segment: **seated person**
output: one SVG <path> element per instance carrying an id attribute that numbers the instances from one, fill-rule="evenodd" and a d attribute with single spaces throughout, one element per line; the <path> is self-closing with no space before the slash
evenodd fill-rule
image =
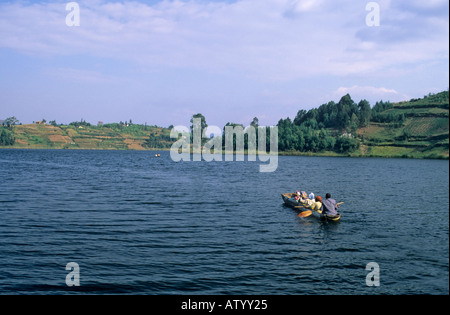
<path id="1" fill-rule="evenodd" d="M 307 199 L 307 195 L 305 191 L 299 192 L 298 190 L 297 193 L 296 193 L 299 198 L 299 202 L 303 204 L 305 204 Z"/>
<path id="2" fill-rule="evenodd" d="M 298 203 L 300 203 L 301 196 L 299 191 L 295 192 L 297 193 L 294 193 L 290 199 L 290 200 L 294 201 Z"/>
<path id="3" fill-rule="evenodd" d="M 333 216 L 337 216 L 338 214 L 337 209 L 338 211 L 339 206 L 337 205 L 335 200 L 331 198 L 331 194 L 327 192 L 326 196 L 326 200 L 322 202 L 323 210 L 322 208 L 323 212 L 324 215 Z"/>
<path id="4" fill-rule="evenodd" d="M 315 199 L 315 201 L 310 208 L 312 208 L 310 209 L 319 212 L 317 213 L 322 213 L 322 209 L 321 211 L 322 205 L 322 200 L 321 196 L 316 196 Z"/>

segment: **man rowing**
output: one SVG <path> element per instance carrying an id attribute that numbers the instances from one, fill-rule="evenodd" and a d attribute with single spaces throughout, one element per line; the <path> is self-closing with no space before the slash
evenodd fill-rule
<path id="1" fill-rule="evenodd" d="M 326 199 L 322 201 L 322 207 L 323 209 L 322 214 L 328 216 L 337 216 L 338 214 L 337 209 L 338 211 L 339 205 L 337 205 L 336 200 L 333 199 L 332 200 L 330 192 L 326 194 Z"/>

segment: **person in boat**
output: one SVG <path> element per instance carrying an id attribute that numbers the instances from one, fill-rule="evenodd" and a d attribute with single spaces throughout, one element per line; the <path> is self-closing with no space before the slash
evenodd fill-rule
<path id="1" fill-rule="evenodd" d="M 315 202 L 312 204 L 310 208 L 315 211 L 319 212 L 319 213 L 323 212 L 321 211 L 322 205 L 322 197 L 320 196 L 316 196 L 315 198 Z"/>
<path id="2" fill-rule="evenodd" d="M 308 196 L 306 192 L 305 191 L 299 192 L 301 191 L 297 191 L 292 198 L 294 200 L 300 204 L 304 205 L 306 207 L 311 207 L 313 204 L 315 200 L 314 194 L 312 193 Z"/>
<path id="3" fill-rule="evenodd" d="M 322 207 L 322 197 L 320 196 L 315 196 L 315 197 L 311 202 L 310 204 L 305 206 L 305 208 L 306 208 L 316 211 L 320 213 L 322 213 L 321 209 Z"/>
<path id="4" fill-rule="evenodd" d="M 306 206 L 307 207 L 311 207 L 315 200 L 314 194 L 312 192 L 309 196 L 305 191 L 302 191 L 300 195 L 300 197 L 299 202 Z"/>
<path id="5" fill-rule="evenodd" d="M 326 194 L 326 198 L 322 203 L 322 214 L 329 216 L 337 216 L 338 214 L 337 209 L 338 211 L 339 206 L 337 205 L 336 200 L 333 199 L 332 200 L 330 192 Z"/>
<path id="6" fill-rule="evenodd" d="M 297 191 L 296 193 L 296 197 L 298 197 L 298 202 L 304 204 L 305 204 L 307 199 L 307 195 L 305 191 Z"/>
<path id="7" fill-rule="evenodd" d="M 300 199 L 300 194 L 298 190 L 297 192 L 292 194 L 290 198 L 290 200 L 298 203 L 301 201 L 299 201 Z"/>
<path id="8" fill-rule="evenodd" d="M 311 192 L 308 196 L 308 198 L 304 200 L 304 203 L 309 207 L 311 207 L 315 202 L 315 197 L 314 193 Z"/>

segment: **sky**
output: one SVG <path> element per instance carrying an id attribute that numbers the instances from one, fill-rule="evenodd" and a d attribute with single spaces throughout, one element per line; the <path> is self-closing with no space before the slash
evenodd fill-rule
<path id="1" fill-rule="evenodd" d="M 380 100 L 398 102 L 449 89 L 449 0 L 384 0 L 374 1 L 352 0 L 166 0 L 138 1 L 86 0 L 75 1 L 80 11 L 66 10 L 67 1 L 23 1 L 0 1 L 0 119 L 15 116 L 22 124 L 44 119 L 66 124 L 83 119 L 93 124 L 126 121 L 157 126 L 181 125 L 188 126 L 192 114 L 203 113 L 208 125 L 223 126 L 228 122 L 248 124 L 257 116 L 261 125 L 275 125 L 280 118 L 293 118 L 300 109 L 308 110 L 330 101 L 337 101 L 348 92 L 356 103 L 365 98 L 373 105 Z M 378 6 L 379 25 L 373 26 L 374 6 L 366 7 L 370 1 Z M 69 26 L 75 21 L 74 15 L 79 16 L 79 26 Z"/>

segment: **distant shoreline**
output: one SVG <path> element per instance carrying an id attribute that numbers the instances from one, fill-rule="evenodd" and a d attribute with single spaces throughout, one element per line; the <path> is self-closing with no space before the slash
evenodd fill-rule
<path id="1" fill-rule="evenodd" d="M 429 160 L 449 160 L 449 156 L 425 156 L 403 155 L 370 155 L 372 154 L 364 155 L 358 153 L 342 154 L 334 152 L 329 151 L 325 152 L 315 152 L 317 153 L 309 152 L 287 151 L 278 152 L 278 156 L 290 156 L 313 157 L 335 157 L 366 158 L 376 158 L 399 159 L 406 159 Z M 100 148 L 63 148 L 41 147 L 34 147 L 30 148 L 20 147 L 0 147 L 0 150 L 44 150 L 67 151 L 127 151 L 148 152 L 167 151 L 171 150 L 168 148 L 154 148 L 138 149 Z M 225 155 L 225 150 L 222 150 L 222 155 Z M 245 151 L 244 155 L 246 156 L 249 154 Z M 269 153 L 262 153 L 263 155 L 265 154 L 269 155 Z M 235 150 L 232 154 L 236 154 Z M 257 152 L 258 156 L 260 154 Z"/>
<path id="2" fill-rule="evenodd" d="M 277 125 L 278 143 L 278 156 L 367 157 L 390 158 L 433 159 L 449 160 L 449 138 L 448 123 L 449 111 L 448 90 L 435 94 L 430 94 L 418 99 L 398 103 L 378 102 L 371 108 L 369 103 L 356 104 L 347 93 L 338 103 L 330 102 L 308 111 L 300 109 L 295 119 L 280 119 Z M 83 120 L 65 125 L 51 121 L 49 125 L 43 120 L 31 124 L 17 125 L 16 117 L 8 117 L 0 127 L 0 148 L 34 149 L 113 150 L 168 151 L 176 142 L 172 134 L 173 126 L 163 127 L 134 124 L 130 122 L 105 124 L 95 126 Z M 242 132 L 243 125 L 229 123 L 224 127 L 238 127 Z M 198 119 L 206 124 L 205 116 L 197 114 L 192 117 Z M 233 143 L 236 148 L 251 148 L 245 142 L 240 147 Z M 217 147 L 224 154 L 225 146 Z M 266 154 L 264 150 L 258 155 Z M 277 151 L 271 148 L 273 154 Z M 194 144 L 192 139 L 191 150 Z"/>

